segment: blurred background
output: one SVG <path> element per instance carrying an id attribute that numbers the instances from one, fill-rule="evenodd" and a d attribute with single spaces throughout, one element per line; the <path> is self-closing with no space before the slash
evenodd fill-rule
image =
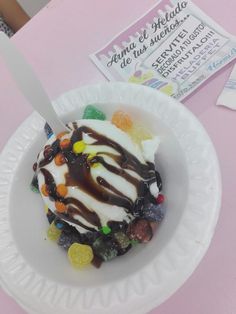
<path id="1" fill-rule="evenodd" d="M 51 1 L 47 0 L 18 0 L 18 1 L 27 13 L 32 17 L 34 15 L 49 2 Z"/>

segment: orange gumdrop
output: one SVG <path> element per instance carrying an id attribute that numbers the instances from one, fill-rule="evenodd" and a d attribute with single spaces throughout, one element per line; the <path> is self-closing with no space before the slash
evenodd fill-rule
<path id="1" fill-rule="evenodd" d="M 68 191 L 67 185 L 66 187 L 64 184 L 58 184 L 56 189 L 58 194 L 60 195 L 58 196 L 65 197 L 67 195 Z"/>
<path id="2" fill-rule="evenodd" d="M 56 201 L 55 204 L 56 209 L 58 213 L 64 213 L 67 209 L 66 205 L 63 203 L 59 201 Z"/>
<path id="3" fill-rule="evenodd" d="M 50 196 L 49 195 L 48 189 L 46 184 L 43 184 L 41 188 L 41 193 L 46 197 Z"/>
<path id="4" fill-rule="evenodd" d="M 65 139 L 61 141 L 60 144 L 61 149 L 65 149 L 69 147 L 71 143 L 69 139 Z"/>
<path id="5" fill-rule="evenodd" d="M 59 139 L 60 139 L 65 135 L 69 133 L 65 131 L 63 132 L 62 132 L 58 134 L 57 134 L 56 138 Z"/>
<path id="6" fill-rule="evenodd" d="M 112 123 L 122 130 L 124 131 L 128 131 L 132 127 L 133 123 L 130 116 L 126 113 L 120 110 L 114 113 L 112 117 Z"/>
<path id="7" fill-rule="evenodd" d="M 62 153 L 58 153 L 55 157 L 54 162 L 55 160 L 55 164 L 58 166 L 62 166 L 61 165 L 65 164 L 66 160 L 65 162 L 65 158 L 63 154 Z"/>

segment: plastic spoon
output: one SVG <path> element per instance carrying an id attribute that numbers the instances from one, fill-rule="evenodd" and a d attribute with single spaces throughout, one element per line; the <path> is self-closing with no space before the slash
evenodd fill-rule
<path id="1" fill-rule="evenodd" d="M 0 54 L 7 66 L 11 74 L 15 80 L 19 88 L 34 109 L 45 119 L 52 129 L 55 134 L 65 131 L 69 131 L 65 125 L 58 117 L 52 106 L 51 102 L 43 87 L 41 83 L 28 63 L 23 56 L 8 37 L 2 32 L 0 32 Z"/>

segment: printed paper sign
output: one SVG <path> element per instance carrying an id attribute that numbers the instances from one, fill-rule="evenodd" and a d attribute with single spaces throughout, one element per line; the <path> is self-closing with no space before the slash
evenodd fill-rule
<path id="1" fill-rule="evenodd" d="M 94 62 L 103 73 L 111 80 L 126 81 L 146 85 L 159 90 L 180 100 L 184 98 L 216 72 L 231 61 L 236 57 L 236 39 L 225 31 L 189 1 L 162 0 L 144 16 L 116 37 L 102 49 L 90 56 Z"/>

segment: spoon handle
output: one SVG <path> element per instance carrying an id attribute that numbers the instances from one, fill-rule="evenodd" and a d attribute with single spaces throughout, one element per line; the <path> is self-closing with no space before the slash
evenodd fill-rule
<path id="1" fill-rule="evenodd" d="M 18 86 L 21 91 L 32 106 L 48 123 L 56 135 L 58 133 L 69 130 L 66 127 L 58 117 L 52 106 L 51 102 L 43 87 L 41 83 L 28 63 L 23 56 L 6 35 L 2 32 L 0 32 L 0 54 L 7 66 L 10 72 Z"/>

